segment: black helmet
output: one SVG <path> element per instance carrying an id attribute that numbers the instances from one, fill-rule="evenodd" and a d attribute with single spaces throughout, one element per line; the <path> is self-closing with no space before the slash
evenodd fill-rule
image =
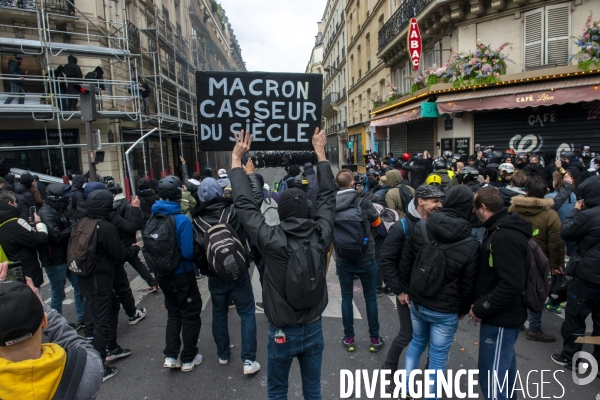
<path id="1" fill-rule="evenodd" d="M 293 182 L 293 187 L 301 189 L 301 190 L 305 191 L 308 186 L 309 182 L 307 178 L 302 175 L 298 175 L 294 177 Z"/>
<path id="2" fill-rule="evenodd" d="M 175 201 L 180 200 L 182 195 L 181 192 L 181 181 L 176 177 L 171 175 L 161 179 L 158 184 L 157 193 L 161 199 Z"/>
<path id="3" fill-rule="evenodd" d="M 560 158 L 565 158 L 570 160 L 571 159 L 577 157 L 576 153 L 573 151 L 562 151 L 560 155 Z"/>
<path id="4" fill-rule="evenodd" d="M 448 169 L 447 166 L 446 162 L 445 162 L 442 160 L 436 160 L 433 166 L 435 171 Z"/>
<path id="5" fill-rule="evenodd" d="M 114 181 L 109 183 L 108 182 L 107 188 L 114 196 L 123 192 L 123 190 L 119 183 Z"/>
<path id="6" fill-rule="evenodd" d="M 476 169 L 472 167 L 467 166 L 467 167 L 462 168 L 459 173 L 459 177 L 460 177 L 462 182 L 465 183 L 473 180 L 477 180 L 479 176 L 479 171 Z"/>

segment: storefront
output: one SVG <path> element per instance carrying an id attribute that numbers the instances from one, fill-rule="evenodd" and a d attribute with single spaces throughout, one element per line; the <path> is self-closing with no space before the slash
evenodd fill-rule
<path id="1" fill-rule="evenodd" d="M 333 166 L 337 167 L 339 159 L 339 141 L 337 135 L 331 135 L 327 137 L 327 144 L 325 149 L 328 161 Z"/>
<path id="2" fill-rule="evenodd" d="M 33 149 L 4 151 L 0 152 L 0 176 L 6 176 L 11 168 L 19 168 L 59 177 L 63 175 L 63 160 L 60 147 L 49 148 L 45 146 L 54 146 L 60 143 L 58 129 L 40 130 L 4 130 L 0 139 L 0 147 L 39 146 Z M 80 148 L 63 148 L 66 169 L 75 172 L 81 172 Z M 78 144 L 79 133 L 78 129 L 62 129 L 62 144 L 69 145 Z"/>
<path id="3" fill-rule="evenodd" d="M 141 144 L 135 147 L 131 154 L 131 166 L 134 180 L 136 181 L 144 176 L 147 171 L 149 178 L 160 179 L 164 164 L 165 173 L 168 171 L 168 154 L 167 137 L 162 137 L 162 153 L 161 150 L 161 139 L 152 135 L 144 141 L 143 145 Z M 135 142 L 140 138 L 140 134 L 124 133 L 122 138 L 126 142 Z"/>
<path id="4" fill-rule="evenodd" d="M 436 119 L 429 118 L 427 119 L 422 119 L 418 121 L 407 123 L 407 143 L 408 153 L 412 154 L 421 153 L 426 150 L 432 154 L 435 154 L 434 131 L 434 123 Z"/>

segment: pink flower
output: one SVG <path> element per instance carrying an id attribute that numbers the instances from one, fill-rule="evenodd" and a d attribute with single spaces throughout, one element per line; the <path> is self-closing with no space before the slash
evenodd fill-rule
<path id="1" fill-rule="evenodd" d="M 477 63 L 477 59 L 473 58 L 469 61 L 469 65 L 473 65 Z"/>
<path id="2" fill-rule="evenodd" d="M 586 39 L 590 39 L 590 34 L 588 33 L 585 35 Z"/>
<path id="3" fill-rule="evenodd" d="M 494 77 L 498 78 L 500 76 L 499 72 L 494 72 Z"/>

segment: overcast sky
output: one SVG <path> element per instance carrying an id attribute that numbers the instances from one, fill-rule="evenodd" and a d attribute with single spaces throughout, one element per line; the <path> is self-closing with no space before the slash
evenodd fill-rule
<path id="1" fill-rule="evenodd" d="M 295 72 L 305 72 L 317 34 L 317 22 L 321 19 L 327 0 L 220 0 L 233 29 L 242 51 L 242 55 L 248 71 Z"/>

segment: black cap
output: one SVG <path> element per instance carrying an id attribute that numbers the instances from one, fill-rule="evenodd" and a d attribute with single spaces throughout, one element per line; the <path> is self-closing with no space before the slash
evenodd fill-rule
<path id="1" fill-rule="evenodd" d="M 0 282 L 0 346 L 10 346 L 31 338 L 40 327 L 43 320 L 44 314 L 43 307 L 40 298 L 34 293 L 30 287 L 19 282 Z"/>

